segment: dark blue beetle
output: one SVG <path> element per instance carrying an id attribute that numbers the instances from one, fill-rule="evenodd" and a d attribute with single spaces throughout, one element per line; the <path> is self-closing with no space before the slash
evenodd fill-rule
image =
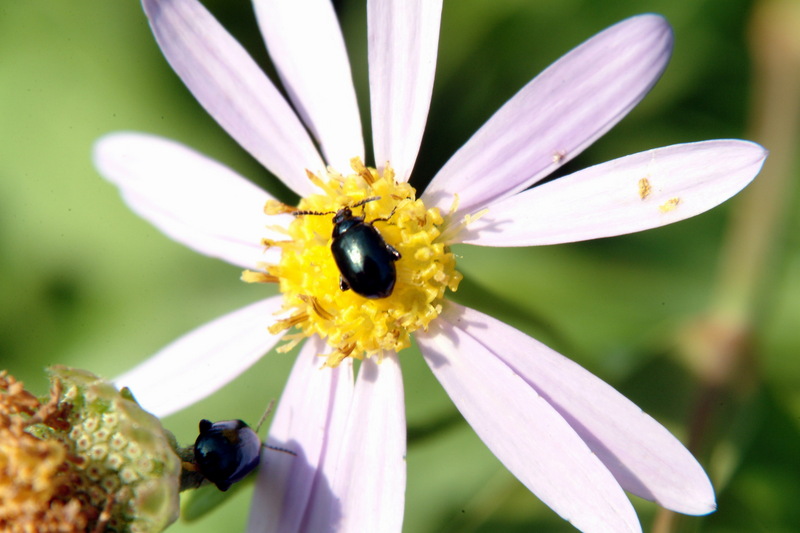
<path id="1" fill-rule="evenodd" d="M 351 208 L 357 207 L 371 201 L 377 200 L 381 197 L 371 197 L 339 210 L 332 219 L 333 225 L 331 251 L 340 273 L 340 289 L 344 291 L 351 289 L 356 293 L 366 298 L 377 299 L 391 296 L 396 282 L 396 270 L 394 262 L 401 258 L 400 252 L 386 242 L 380 233 L 374 226 L 375 222 L 389 220 L 394 211 L 386 218 L 376 219 L 371 222 L 365 222 L 365 216 L 354 216 Z M 320 215 L 331 214 L 335 212 L 296 211 L 294 215 Z"/>
<path id="2" fill-rule="evenodd" d="M 243 420 L 227 420 L 213 423 L 203 418 L 199 425 L 200 433 L 196 440 L 194 448 L 194 463 L 201 474 L 207 479 L 216 485 L 220 490 L 225 491 L 234 483 L 242 479 L 258 466 L 262 444 L 257 434 Z"/>
<path id="3" fill-rule="evenodd" d="M 193 448 L 185 449 L 190 456 L 184 456 L 184 466 L 181 483 L 182 488 L 197 488 L 207 480 L 214 484 L 222 491 L 226 491 L 230 486 L 244 478 L 259 465 L 262 447 L 295 455 L 292 451 L 262 443 L 257 433 L 241 420 L 229 420 L 214 422 L 204 419 L 199 422 L 199 433 Z M 269 411 L 267 410 L 259 423 L 259 429 Z"/>

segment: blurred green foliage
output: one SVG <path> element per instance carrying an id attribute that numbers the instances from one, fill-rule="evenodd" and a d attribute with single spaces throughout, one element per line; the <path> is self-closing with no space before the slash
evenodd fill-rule
<path id="1" fill-rule="evenodd" d="M 113 377 L 195 326 L 274 292 L 239 282 L 239 269 L 198 255 L 168 239 L 124 207 L 115 188 L 101 179 L 91 164 L 92 143 L 107 131 L 140 130 L 176 139 L 218 159 L 284 199 L 292 197 L 208 117 L 165 63 L 137 2 L 27 0 L 0 4 L 0 363 L 38 392 L 46 389 L 43 367 L 58 362 Z M 652 147 L 709 138 L 747 137 L 752 80 L 746 38 L 750 0 L 619 0 L 613 3 L 588 0 L 447 0 L 443 15 L 438 68 L 429 121 L 413 180 L 419 188 L 500 105 L 543 68 L 588 37 L 623 18 L 646 11 L 664 13 L 675 29 L 675 53 L 661 83 L 623 122 L 568 166 L 572 170 Z M 694 377 L 673 354 L 679 326 L 704 311 L 714 284 L 721 240 L 733 202 L 695 219 L 641 234 L 572 245 L 522 249 L 458 248 L 459 268 L 467 278 L 456 299 L 501 318 L 552 345 L 617 387 L 683 438 L 698 391 Z M 703 461 L 718 489 L 719 511 L 709 517 L 682 520 L 681 529 L 697 531 L 796 531 L 800 520 L 800 357 L 800 257 L 794 209 L 780 238 L 753 343 L 761 379 L 756 392 L 747 397 L 723 396 Z M 463 421 L 422 361 L 410 351 L 403 359 L 411 440 L 408 455 L 407 531 L 573 531 L 508 474 Z M 270 353 L 251 370 L 218 393 L 165 421 L 183 443 L 195 439 L 199 418 L 257 420 L 268 400 L 279 397 L 293 356 Z M 337 1 L 364 118 L 368 116 L 365 9 L 363 0 Z M 248 1 L 208 0 L 206 4 L 272 74 Z M 176 525 L 171 531 L 237 530 L 245 525 L 250 488 L 199 522 Z M 651 527 L 656 505 L 635 500 L 646 531 Z"/>

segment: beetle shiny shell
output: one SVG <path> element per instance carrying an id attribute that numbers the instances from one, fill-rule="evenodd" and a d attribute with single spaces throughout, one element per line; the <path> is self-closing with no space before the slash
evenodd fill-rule
<path id="1" fill-rule="evenodd" d="M 401 258 L 400 253 L 385 241 L 379 231 L 371 223 L 365 222 L 364 217 L 354 216 L 349 207 L 344 207 L 337 212 L 333 218 L 334 227 L 332 237 L 331 251 L 340 273 L 340 287 L 342 291 L 351 289 L 356 293 L 367 298 L 375 299 L 388 297 L 393 291 L 396 281 L 396 271 L 394 262 Z"/>
<path id="2" fill-rule="evenodd" d="M 225 491 L 234 483 L 242 479 L 258 466 L 261 449 L 261 441 L 257 434 L 242 420 L 227 420 L 213 423 L 203 418 L 199 425 L 200 432 L 194 447 L 194 461 L 200 473 L 206 478 L 217 486 L 220 490 Z"/>

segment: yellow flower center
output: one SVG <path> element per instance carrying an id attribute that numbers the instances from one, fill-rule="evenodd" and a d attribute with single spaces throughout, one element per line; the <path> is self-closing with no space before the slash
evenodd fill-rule
<path id="1" fill-rule="evenodd" d="M 309 178 L 324 192 L 302 199 L 296 208 L 271 200 L 264 209 L 267 214 L 291 213 L 296 216 L 288 228 L 280 228 L 289 237 L 285 240 L 264 240 L 265 247 L 281 247 L 282 255 L 279 265 L 264 265 L 265 272 L 245 271 L 242 277 L 247 282 L 278 282 L 284 297 L 284 311 L 290 315 L 269 327 L 272 334 L 295 327 L 300 330 L 285 337 L 290 341 L 278 350 L 286 352 L 304 338 L 315 334 L 324 339 L 333 349 L 326 362 L 326 366 L 336 366 L 346 357 L 382 357 L 383 351 L 399 351 L 409 346 L 411 333 L 428 325 L 441 311 L 441 304 L 446 288 L 455 291 L 462 276 L 455 269 L 455 257 L 439 239 L 443 218 L 437 208 L 426 208 L 409 184 L 395 182 L 393 170 L 387 165 L 381 176 L 376 169 L 365 167 L 357 157 L 351 161 L 353 174 L 342 175 L 329 168 L 325 179 L 308 172 Z M 340 277 L 366 276 L 369 272 L 340 271 L 334 258 L 334 252 L 353 263 L 376 259 L 386 273 L 394 267 L 396 281 L 388 296 L 360 295 L 354 290 L 341 290 Z M 358 235 L 344 233 L 334 237 L 334 218 L 338 213 L 340 225 L 346 208 L 351 209 L 351 223 L 370 225 L 377 233 L 367 230 Z M 334 251 L 331 247 L 335 242 L 348 244 L 349 252 Z M 400 253 L 398 260 L 391 248 Z"/>

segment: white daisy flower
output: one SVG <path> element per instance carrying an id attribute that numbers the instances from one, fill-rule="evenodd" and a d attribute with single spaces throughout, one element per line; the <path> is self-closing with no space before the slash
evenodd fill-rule
<path id="1" fill-rule="evenodd" d="M 132 389 L 144 407 L 163 417 L 209 395 L 239 375 L 283 339 L 282 351 L 305 340 L 277 410 L 269 435 L 299 455 L 274 454 L 260 472 L 249 523 L 249 531 L 401 531 L 404 507 L 406 433 L 400 354 L 414 336 L 425 360 L 468 422 L 503 464 L 545 503 L 583 531 L 641 531 L 625 490 L 683 514 L 705 514 L 715 509 L 714 491 L 702 467 L 673 435 L 610 386 L 565 357 L 496 319 L 445 299 L 461 280 L 449 246 L 459 243 L 487 246 L 525 246 L 571 242 L 642 231 L 692 217 L 727 200 L 754 179 L 767 155 L 763 148 L 747 141 L 721 140 L 670 146 L 624 157 L 530 188 L 573 157 L 617 123 L 647 93 L 664 70 L 673 46 L 668 22 L 655 14 L 632 17 L 598 34 L 560 59 L 519 91 L 444 165 L 421 196 L 408 183 L 421 141 L 432 91 L 442 0 L 368 0 L 369 60 L 375 169 L 365 166 L 361 124 L 344 44 L 332 6 L 327 0 L 253 0 L 260 27 L 291 104 L 285 99 L 246 52 L 197 0 L 142 0 L 153 31 L 168 61 L 197 99 L 228 133 L 301 198 L 297 206 L 286 206 L 228 168 L 172 141 L 137 133 L 111 133 L 96 144 L 95 161 L 102 174 L 120 188 L 127 205 L 172 238 L 196 250 L 245 268 L 245 281 L 278 283 L 282 293 L 224 316 L 189 333 L 115 381 Z M 335 263 L 333 231 L 346 220 L 372 236 L 346 239 L 343 269 Z M 362 359 L 357 378 L 353 378 L 353 358 Z"/>

